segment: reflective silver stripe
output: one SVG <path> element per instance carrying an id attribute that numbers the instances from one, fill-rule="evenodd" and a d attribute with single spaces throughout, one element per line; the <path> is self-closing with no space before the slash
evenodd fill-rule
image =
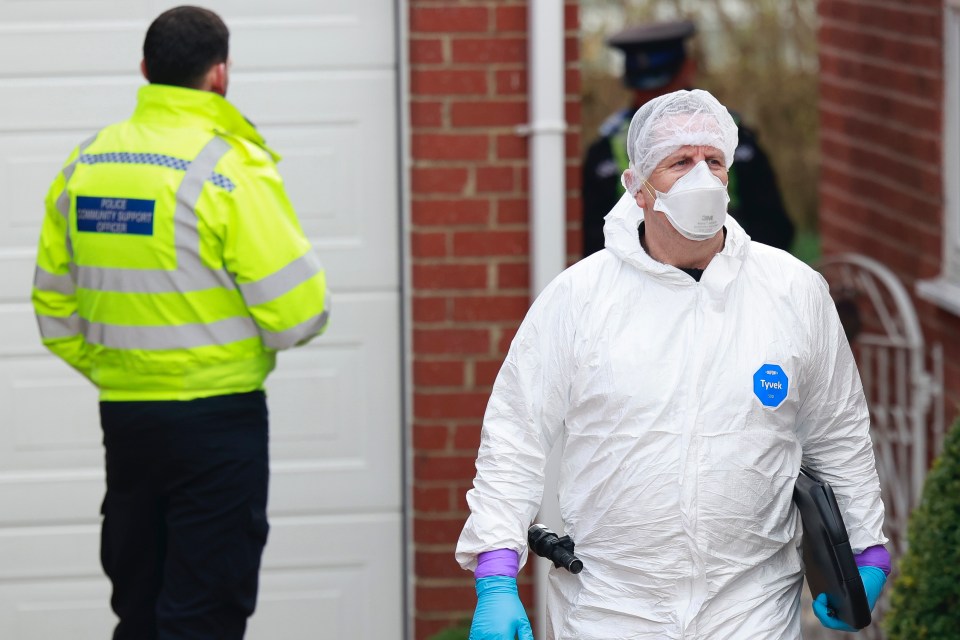
<path id="1" fill-rule="evenodd" d="M 64 218 L 69 219 L 70 199 L 68 191 L 65 186 L 64 189 L 58 197 L 56 203 L 56 208 Z M 72 164 L 64 169 L 64 174 L 68 176 L 69 180 L 68 170 L 69 168 L 69 174 L 72 175 L 75 164 Z"/>
<path id="2" fill-rule="evenodd" d="M 66 220 L 65 247 L 68 256 L 72 259 L 73 255 L 71 234 L 69 226 L 70 198 L 68 190 L 68 183 L 74 172 L 78 161 L 84 152 L 95 140 L 98 134 L 95 134 L 79 144 L 77 156 L 69 165 L 62 170 L 64 177 L 64 189 L 58 197 L 56 203 L 56 208 Z"/>
<path id="3" fill-rule="evenodd" d="M 322 270 L 322 265 L 318 256 L 312 250 L 273 274 L 259 280 L 238 285 L 247 305 L 254 306 L 268 302 L 275 299 L 311 278 Z"/>
<path id="4" fill-rule="evenodd" d="M 195 279 L 196 283 L 192 288 L 179 290 L 198 290 L 215 286 L 235 288 L 231 277 L 224 271 L 218 275 L 203 264 L 200 255 L 200 240 L 198 219 L 195 208 L 207 180 L 220 160 L 231 148 L 223 138 L 213 137 L 191 163 L 177 191 L 174 219 L 177 254 L 177 271 L 185 276 L 187 281 L 179 286 L 183 286 Z M 213 279 L 219 284 L 210 284 Z"/>
<path id="5" fill-rule="evenodd" d="M 69 296 L 75 294 L 75 286 L 71 274 L 55 275 L 42 268 L 38 265 L 35 270 L 34 285 L 38 290 L 45 291 L 54 292 Z"/>
<path id="6" fill-rule="evenodd" d="M 265 345 L 271 349 L 280 350 L 293 347 L 318 334 L 326 326 L 329 316 L 329 310 L 324 310 L 322 313 L 287 330 L 280 332 L 272 332 L 262 331 L 261 336 Z"/>
<path id="7" fill-rule="evenodd" d="M 233 280 L 225 270 L 213 270 L 204 265 L 200 257 L 200 242 L 197 217 L 195 208 L 205 184 L 219 161 L 230 149 L 229 143 L 215 136 L 189 165 L 177 190 L 174 218 L 177 270 L 119 269 L 81 266 L 77 267 L 78 287 L 100 291 L 140 293 L 158 293 L 198 291 L 213 288 L 235 288 Z"/>
<path id="8" fill-rule="evenodd" d="M 211 323 L 198 323 L 169 326 L 137 326 L 84 322 L 84 334 L 88 342 L 117 349 L 172 350 L 226 344 L 258 336 L 257 328 L 250 317 L 235 317 Z"/>
<path id="9" fill-rule="evenodd" d="M 43 315 L 37 315 L 37 320 L 42 339 L 50 339 L 70 337 L 79 335 L 82 330 L 82 321 L 76 313 L 68 317 L 59 317 Z"/>
<path id="10" fill-rule="evenodd" d="M 70 199 L 67 186 L 76 168 L 76 166 L 85 149 L 93 143 L 97 136 L 97 133 L 81 143 L 78 148 L 77 157 L 65 167 L 61 170 L 64 177 L 64 189 L 58 197 L 56 203 L 57 209 L 65 218 L 69 218 L 70 204 Z"/>
<path id="11" fill-rule="evenodd" d="M 184 273 L 180 271 L 116 269 L 78 266 L 78 287 L 106 292 L 137 293 L 167 293 L 176 292 L 183 293 L 214 288 L 234 289 L 234 283 L 224 270 L 215 271 L 205 268 L 195 273 Z"/>

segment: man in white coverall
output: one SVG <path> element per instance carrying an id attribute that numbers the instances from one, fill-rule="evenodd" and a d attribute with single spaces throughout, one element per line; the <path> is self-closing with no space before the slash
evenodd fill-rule
<path id="1" fill-rule="evenodd" d="M 474 487 L 466 495 L 471 512 L 459 540 L 455 558 L 475 574 L 478 598 L 470 640 L 532 639 L 529 623 L 517 593 L 515 575 L 527 558 L 526 533 L 542 502 L 545 459 L 554 444 L 564 444 L 559 481 L 560 512 L 584 569 L 577 575 L 554 568 L 549 582 L 547 638 L 564 640 L 665 639 L 787 640 L 801 638 L 801 523 L 791 495 L 802 462 L 834 487 L 872 609 L 880 593 L 891 563 L 881 529 L 884 513 L 869 432 L 868 412 L 857 369 L 825 282 L 818 273 L 783 251 L 752 241 L 727 211 L 726 177 L 737 143 L 737 127 L 725 108 L 709 93 L 696 90 L 667 94 L 644 105 L 633 118 L 628 135 L 629 167 L 621 177 L 627 192 L 605 219 L 605 248 L 567 269 L 542 292 L 523 321 L 496 381 L 485 414 Z M 851 630 L 829 614 L 822 597 L 813 606 L 825 627 Z"/>

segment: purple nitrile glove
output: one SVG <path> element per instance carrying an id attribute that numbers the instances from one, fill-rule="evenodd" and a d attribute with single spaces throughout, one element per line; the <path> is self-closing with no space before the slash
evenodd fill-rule
<path id="1" fill-rule="evenodd" d="M 855 555 L 855 560 L 858 567 L 870 566 L 878 568 L 883 571 L 888 577 L 891 570 L 891 558 L 889 553 L 883 545 L 876 545 L 866 549 L 862 552 Z"/>
<path id="2" fill-rule="evenodd" d="M 478 554 L 478 559 L 477 566 L 475 570 L 475 578 L 478 579 L 490 576 L 506 576 L 516 578 L 519 570 L 519 556 L 515 551 L 508 549 L 499 549 Z"/>

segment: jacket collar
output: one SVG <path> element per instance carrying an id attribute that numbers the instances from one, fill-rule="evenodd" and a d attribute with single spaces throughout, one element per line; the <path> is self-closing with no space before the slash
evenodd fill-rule
<path id="1" fill-rule="evenodd" d="M 222 96 L 212 92 L 159 84 L 146 84 L 139 89 L 137 105 L 132 120 L 149 120 L 153 122 L 167 122 L 181 126 L 194 126 L 205 129 L 217 135 L 240 138 L 260 147 L 270 154 L 276 163 L 281 157 L 267 146 L 263 137 L 252 123 L 243 116 L 241 112 Z"/>
<path id="2" fill-rule="evenodd" d="M 661 263 L 650 257 L 642 247 L 638 238 L 638 229 L 643 217 L 643 212 L 629 193 L 625 193 L 604 219 L 605 247 L 621 260 L 671 285 L 692 285 L 697 283 L 690 276 L 675 267 Z M 733 217 L 728 215 L 724 224 L 726 235 L 723 249 L 710 261 L 699 284 L 719 292 L 725 291 L 736 276 L 748 252 L 750 238 Z"/>

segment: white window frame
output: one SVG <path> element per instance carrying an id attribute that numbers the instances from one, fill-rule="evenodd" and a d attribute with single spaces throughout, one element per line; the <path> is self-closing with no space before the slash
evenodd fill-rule
<path id="1" fill-rule="evenodd" d="M 941 272 L 938 277 L 917 282 L 916 291 L 918 297 L 933 303 L 955 314 L 960 316 L 960 0 L 945 0 L 943 13 L 944 49 L 943 80 L 944 78 L 943 164 L 944 211 L 943 216 L 943 254 Z"/>

